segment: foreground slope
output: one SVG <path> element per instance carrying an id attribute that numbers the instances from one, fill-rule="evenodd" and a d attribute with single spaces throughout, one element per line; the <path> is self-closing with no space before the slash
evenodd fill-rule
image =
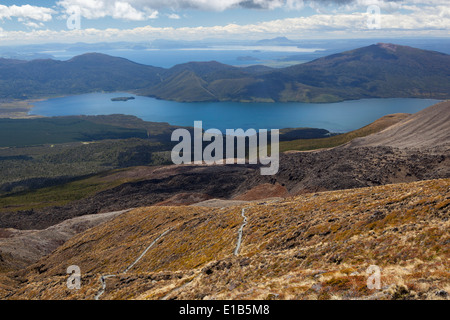
<path id="1" fill-rule="evenodd" d="M 225 208 L 198 207 L 154 207 L 140 208 L 121 215 L 108 223 L 93 228 L 71 239 L 53 253 L 27 269 L 1 277 L 1 297 L 8 299 L 156 299 L 327 299 L 335 298 L 354 299 L 428 299 L 447 298 L 450 291 L 449 263 L 450 179 L 444 179 L 349 190 L 308 194 L 276 201 L 266 201 Z M 71 265 L 78 265 L 83 273 L 81 290 L 68 290 L 66 268 Z M 366 285 L 368 275 L 365 271 L 370 264 L 381 267 L 382 290 L 369 290 Z M 238 231 L 246 216 L 241 245 L 236 253 Z M 112 276 L 104 280 L 106 290 L 102 291 L 101 276 Z"/>

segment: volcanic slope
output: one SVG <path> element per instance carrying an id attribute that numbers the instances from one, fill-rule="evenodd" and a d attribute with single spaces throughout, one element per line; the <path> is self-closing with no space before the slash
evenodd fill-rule
<path id="1" fill-rule="evenodd" d="M 66 220 L 59 224 L 55 225 L 43 230 L 19 230 L 10 228 L 0 229 L 0 272 L 16 270 L 23 268 L 35 262 L 44 256 L 49 254 L 73 236 L 95 226 L 103 223 L 126 211 L 111 212 L 102 214 L 87 215 Z"/>
<path id="2" fill-rule="evenodd" d="M 450 178 L 410 183 L 349 190 L 314 193 L 273 201 L 266 201 L 225 208 L 211 208 L 194 206 L 180 207 L 143 207 L 120 215 L 111 221 L 93 228 L 72 238 L 50 255 L 24 270 L 0 276 L 0 296 L 4 299 L 129 299 L 449 299 L 450 285 L 450 234 Z M 381 290 L 368 290 L 366 269 L 371 265 L 377 265 L 382 269 Z M 68 290 L 66 269 L 71 265 L 79 265 L 82 275 L 81 290 Z M 239 231 L 243 225 L 242 242 L 236 255 Z"/>
<path id="3" fill-rule="evenodd" d="M 387 146 L 399 148 L 431 148 L 441 146 L 450 146 L 450 101 L 448 100 L 443 102 L 436 104 L 417 113 L 412 115 L 380 132 L 375 134 L 353 140 L 347 145 L 348 147 L 371 146 Z"/>

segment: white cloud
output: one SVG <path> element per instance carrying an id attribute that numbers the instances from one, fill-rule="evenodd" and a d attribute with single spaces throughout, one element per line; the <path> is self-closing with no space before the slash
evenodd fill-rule
<path id="1" fill-rule="evenodd" d="M 33 29 L 37 29 L 42 27 L 45 25 L 42 22 L 38 23 L 31 21 L 27 21 L 23 23 L 25 24 L 24 25 L 28 27 Z"/>
<path id="2" fill-rule="evenodd" d="M 110 15 L 114 13 L 117 2 L 125 2 L 136 11 L 145 12 L 149 10 L 155 10 L 170 9 L 176 11 L 186 9 L 193 9 L 209 11 L 222 11 L 239 7 L 245 8 L 272 9 L 283 7 L 290 9 L 301 9 L 305 0 L 129 0 L 125 1 L 111 0 L 61 0 L 56 3 L 66 9 L 76 6 L 80 7 L 83 12 L 83 16 L 88 19 Z"/>
<path id="3" fill-rule="evenodd" d="M 150 14 L 147 15 L 147 19 L 154 19 L 158 18 L 159 14 L 159 13 L 156 9 L 155 11 L 151 11 Z"/>
<path id="4" fill-rule="evenodd" d="M 5 32 L 2 41 L 14 41 L 19 38 L 23 41 L 42 42 L 58 41 L 65 42 L 71 42 L 82 41 L 86 42 L 111 41 L 138 41 L 162 38 L 173 39 L 197 40 L 209 37 L 228 39 L 244 38 L 249 39 L 259 39 L 271 36 L 283 35 L 294 39 L 307 38 L 358 37 L 392 37 L 415 36 L 448 36 L 450 29 L 450 13 L 442 8 L 428 8 L 428 9 L 407 14 L 398 12 L 383 14 L 381 18 L 381 30 L 368 30 L 367 25 L 368 15 L 364 12 L 330 14 L 316 14 L 311 16 L 276 20 L 244 25 L 232 24 L 208 27 L 160 27 L 146 26 L 123 30 L 112 28 L 104 30 L 95 29 L 69 30 L 56 31 L 52 30 L 35 30 L 28 32 L 19 31 L 13 32 Z M 440 16 L 435 13 L 442 9 L 444 13 Z"/>
<path id="5" fill-rule="evenodd" d="M 145 15 L 144 13 L 139 11 L 134 8 L 128 3 L 120 1 L 118 1 L 114 3 L 114 8 L 112 12 L 112 17 L 116 19 L 133 20 L 137 21 L 141 21 L 145 19 Z"/>
<path id="6" fill-rule="evenodd" d="M 157 18 L 159 13 L 158 11 L 147 6 L 136 5 L 135 3 L 140 1 L 97 0 L 63 0 L 57 2 L 57 5 L 63 8 L 68 15 L 75 10 L 79 10 L 82 17 L 88 19 L 97 19 L 107 17 L 109 16 L 115 19 L 119 19 L 131 21 L 140 21 Z"/>
<path id="7" fill-rule="evenodd" d="M 177 20 L 181 18 L 178 14 L 172 13 L 173 14 L 168 14 L 167 17 L 171 19 L 175 19 Z"/>
<path id="8" fill-rule="evenodd" d="M 440 6 L 445 11 L 449 11 L 448 0 L 60 0 L 55 3 L 66 15 L 71 13 L 75 8 L 80 10 L 82 17 L 88 19 L 97 19 L 107 17 L 131 21 L 141 21 L 158 18 L 160 10 L 169 9 L 176 11 L 191 9 L 215 11 L 222 11 L 239 7 L 244 8 L 253 8 L 271 10 L 279 8 L 284 8 L 288 10 L 301 10 L 306 4 L 320 12 L 328 12 L 324 9 L 329 4 L 336 4 L 348 11 L 356 11 L 371 5 L 378 5 L 381 9 L 390 12 L 403 8 L 409 10 Z M 39 21 L 50 21 L 56 13 L 53 9 L 28 5 L 18 6 L 9 6 L 0 5 L 0 19 L 9 19 L 13 17 L 23 17 Z M 176 19 L 177 14 L 173 12 L 172 17 Z"/>
<path id="9" fill-rule="evenodd" d="M 208 11 L 216 11 L 218 12 L 236 8 L 262 9 L 271 10 L 279 8 L 285 8 L 291 10 L 298 10 L 303 8 L 305 3 L 315 3 L 322 5 L 331 3 L 346 4 L 356 1 L 367 1 L 365 0 L 128 0 L 124 1 L 120 0 L 61 0 L 56 3 L 67 10 L 76 6 L 81 8 L 83 17 L 90 19 L 117 15 L 117 3 L 126 3 L 128 11 L 134 11 L 135 16 L 140 18 L 143 17 L 135 12 L 139 12 L 142 14 L 151 10 L 158 10 L 169 9 L 176 11 L 187 9 L 192 9 Z M 383 2 L 392 0 L 369 0 Z M 124 16 L 129 18 L 128 14 Z"/>
<path id="10" fill-rule="evenodd" d="M 302 38 L 347 37 L 420 36 L 448 36 L 450 29 L 450 8 L 447 0 L 400 0 L 396 1 L 380 0 L 317 0 L 312 2 L 307 0 L 165 0 L 60 0 L 57 5 L 68 14 L 74 8 L 79 8 L 82 16 L 86 19 L 95 19 L 107 17 L 135 21 L 144 21 L 157 18 L 162 10 L 170 9 L 166 16 L 172 19 L 180 19 L 180 9 L 187 8 L 222 11 L 235 6 L 272 9 L 276 8 L 299 9 L 312 3 L 320 4 L 333 3 L 343 4 L 338 10 L 334 8 L 332 12 L 320 11 L 313 15 L 309 16 L 268 21 L 244 25 L 232 24 L 208 27 L 157 27 L 147 26 L 123 30 L 112 28 L 104 30 L 95 29 L 73 30 L 43 30 L 41 23 L 51 20 L 53 15 L 57 14 L 53 9 L 29 6 L 0 6 L 0 20 L 16 18 L 31 28 L 40 30 L 24 31 L 2 31 L 2 42 L 7 41 L 37 42 L 50 41 L 74 42 L 78 41 L 95 42 L 101 40 L 117 40 L 136 41 L 160 38 L 173 39 L 190 39 L 195 40 L 209 37 L 226 38 L 251 38 L 255 39 L 272 36 L 286 36 L 296 39 Z M 368 30 L 366 9 L 369 4 L 378 4 L 382 9 L 381 30 Z"/>
<path id="11" fill-rule="evenodd" d="M 27 4 L 20 6 L 14 5 L 10 6 L 0 5 L 0 20 L 16 18 L 19 18 L 27 20 L 29 19 L 46 22 L 52 20 L 52 15 L 57 13 L 53 9 L 45 7 L 32 6 Z"/>

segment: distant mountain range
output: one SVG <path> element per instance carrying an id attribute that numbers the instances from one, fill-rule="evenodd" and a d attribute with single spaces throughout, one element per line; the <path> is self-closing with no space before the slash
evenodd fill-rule
<path id="1" fill-rule="evenodd" d="M 285 37 L 275 37 L 277 38 L 269 39 L 265 39 L 257 41 L 256 44 L 261 45 L 295 45 L 293 46 L 297 45 L 297 42 L 289 39 Z"/>
<path id="2" fill-rule="evenodd" d="M 5 59 L 0 59 L 0 99 L 23 99 L 104 91 L 127 91 L 160 99 L 191 102 L 210 101 L 279 102 L 333 102 L 352 99 L 405 97 L 445 99 L 450 98 L 450 55 L 442 53 L 391 44 L 377 44 L 321 58 L 307 63 L 280 69 L 276 69 L 262 66 L 234 67 L 213 61 L 207 62 L 192 62 L 174 66 L 168 69 L 138 64 L 125 59 L 96 53 L 88 53 L 66 61 L 46 59 L 28 61 Z"/>

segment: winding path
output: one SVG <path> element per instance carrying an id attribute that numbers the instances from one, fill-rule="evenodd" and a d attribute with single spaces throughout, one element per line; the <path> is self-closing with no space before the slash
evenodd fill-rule
<path id="1" fill-rule="evenodd" d="M 171 230 L 171 228 L 170 228 L 165 231 L 150 244 L 143 252 L 131 265 L 127 267 L 123 273 L 127 273 L 134 265 L 140 261 L 152 246 Z"/>
<path id="2" fill-rule="evenodd" d="M 118 276 L 116 275 L 107 275 L 103 276 L 103 274 L 100 278 L 100 282 L 102 286 L 102 287 L 98 292 L 96 296 L 94 298 L 95 300 L 99 300 L 99 299 L 104 292 L 105 292 L 106 288 L 106 279 L 109 278 Z"/>
<path id="3" fill-rule="evenodd" d="M 247 208 L 243 208 L 241 214 L 244 219 L 242 224 L 238 231 L 238 237 L 236 247 L 234 251 L 234 255 L 237 256 L 239 253 L 240 248 L 242 241 L 243 230 L 247 223 L 247 216 L 246 218 L 245 212 Z"/>
<path id="4" fill-rule="evenodd" d="M 169 228 L 161 234 L 148 246 L 146 248 L 137 259 L 124 270 L 122 274 L 125 274 L 131 269 L 143 258 L 150 248 L 151 248 L 163 237 L 173 228 Z M 245 213 L 248 207 L 242 209 L 241 214 L 243 221 L 238 231 L 238 236 L 236 246 L 234 252 L 235 256 L 239 255 L 240 248 L 242 242 L 243 230 L 247 223 L 247 217 Z M 99 280 L 101 284 L 101 288 L 95 296 L 94 299 L 98 301 L 104 293 L 106 289 L 106 279 L 119 276 L 116 274 L 109 274 L 107 275 L 101 275 Z M 162 300 L 166 299 L 175 291 L 181 290 L 191 283 L 194 279 L 192 280 L 177 288 L 176 288 L 163 297 Z"/>
<path id="5" fill-rule="evenodd" d="M 243 230 L 247 223 L 247 218 L 245 214 L 245 210 L 249 208 L 243 208 L 241 212 L 241 214 L 244 220 L 243 221 L 238 231 L 238 237 L 236 247 L 234 251 L 234 255 L 238 256 L 242 241 Z M 191 280 L 182 285 L 171 290 L 163 297 L 159 300 L 166 300 L 173 294 L 183 289 L 192 283 L 200 274 L 199 274 Z"/>
<path id="6" fill-rule="evenodd" d="M 143 258 L 150 248 L 154 245 L 165 235 L 173 228 L 169 228 L 156 238 L 142 253 L 134 262 L 125 269 L 123 273 L 125 274 L 137 263 Z M 102 287 L 98 292 L 94 299 L 97 300 L 102 296 L 106 289 L 106 279 L 118 276 L 117 274 L 111 274 L 107 275 L 101 275 L 100 279 L 99 280 L 102 286 Z"/>

